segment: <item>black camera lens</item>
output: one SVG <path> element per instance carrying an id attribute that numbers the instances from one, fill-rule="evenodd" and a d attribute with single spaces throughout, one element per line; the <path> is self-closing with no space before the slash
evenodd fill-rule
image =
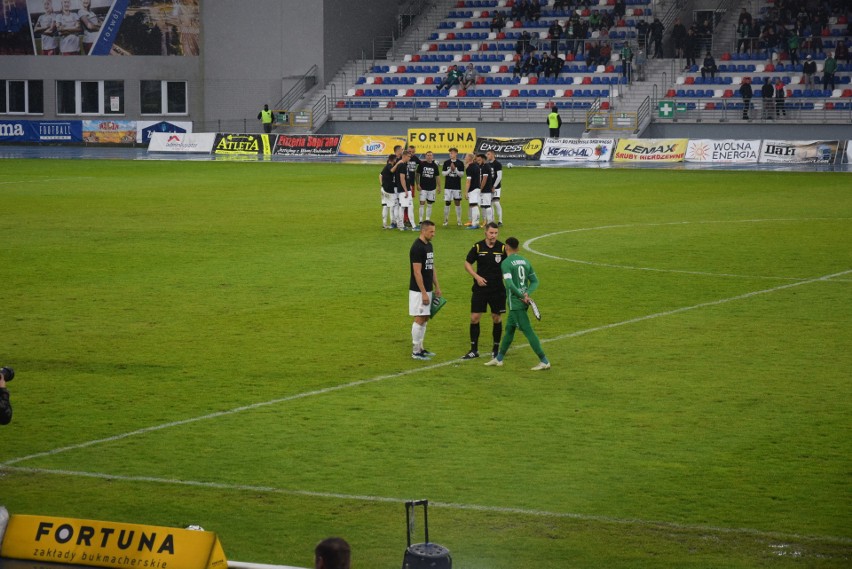
<path id="1" fill-rule="evenodd" d="M 8 367 L 2 367 L 0 370 L 0 374 L 7 383 L 13 379 L 14 379 L 15 373 L 13 369 Z"/>

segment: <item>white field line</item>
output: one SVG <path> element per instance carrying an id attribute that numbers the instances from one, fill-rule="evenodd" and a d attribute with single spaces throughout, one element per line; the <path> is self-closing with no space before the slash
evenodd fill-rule
<path id="1" fill-rule="evenodd" d="M 38 183 L 49 182 L 64 181 L 77 180 L 94 179 L 94 177 L 88 176 L 81 177 L 52 178 L 23 180 L 4 181 L 0 182 L 0 185 L 10 185 L 21 184 Z"/>
<path id="2" fill-rule="evenodd" d="M 461 360 L 455 359 L 404 371 L 346 383 L 284 397 L 172 422 L 152 426 L 108 437 L 88 441 L 7 460 L 0 464 L 0 468 L 39 458 L 50 456 L 73 450 L 90 447 L 99 444 L 112 442 L 139 435 L 206 420 L 213 419 L 277 404 L 329 393 L 444 367 L 459 364 Z M 726 298 L 662 312 L 655 313 L 623 321 L 569 333 L 542 340 L 542 343 L 558 341 L 641 322 L 682 313 L 707 307 L 719 305 L 818 282 L 826 281 L 852 273 L 852 269 L 845 271 Z M 512 348 L 517 349 L 525 346 L 520 344 Z"/>
<path id="3" fill-rule="evenodd" d="M 558 235 L 583 232 L 642 227 L 657 227 L 691 225 L 763 223 L 770 223 L 818 221 L 845 221 L 851 218 L 809 218 L 789 219 L 776 219 L 723 220 L 715 221 L 688 221 L 657 223 L 620 224 L 558 231 L 532 238 L 523 243 L 524 248 L 535 254 L 552 259 L 599 267 L 651 272 L 656 272 L 734 278 L 772 280 L 802 281 L 807 279 L 792 277 L 746 275 L 672 269 L 666 269 L 597 262 L 557 256 L 542 252 L 532 248 L 531 244 L 539 240 Z"/>
<path id="4" fill-rule="evenodd" d="M 630 518 L 622 518 L 566 512 L 555 512 L 545 510 L 430 501 L 430 506 L 452 510 L 470 511 L 544 518 L 557 518 L 632 526 L 667 528 L 697 532 L 757 536 L 787 541 L 794 540 L 799 541 L 803 540 L 844 543 L 852 543 L 852 539 L 839 536 L 815 536 L 766 531 L 749 528 L 732 528 Z M 174 485 L 220 490 L 276 494 L 325 499 L 347 500 L 365 502 L 402 504 L 411 498 L 394 497 L 323 492 L 262 486 L 199 481 L 143 476 L 130 476 L 55 469 L 16 467 L 3 467 L 4 470 L 24 473 L 91 478 L 104 480 Z"/>

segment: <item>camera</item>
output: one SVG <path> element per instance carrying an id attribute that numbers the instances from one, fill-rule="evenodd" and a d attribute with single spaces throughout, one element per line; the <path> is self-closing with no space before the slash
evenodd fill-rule
<path id="1" fill-rule="evenodd" d="M 8 367 L 0 367 L 0 376 L 7 382 L 11 381 L 15 377 L 15 373 L 13 369 Z"/>

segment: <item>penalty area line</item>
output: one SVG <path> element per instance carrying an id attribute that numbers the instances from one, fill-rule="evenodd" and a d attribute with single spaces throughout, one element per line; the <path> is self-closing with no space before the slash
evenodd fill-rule
<path id="1" fill-rule="evenodd" d="M 567 512 L 558 512 L 527 508 L 495 506 L 434 501 L 430 501 L 430 505 L 437 508 L 498 514 L 510 514 L 527 517 L 556 518 L 631 526 L 655 528 L 667 528 L 677 530 L 763 537 L 787 541 L 798 541 L 805 540 L 846 544 L 852 543 L 852 539 L 838 536 L 816 536 L 767 531 L 750 528 L 733 528 L 663 521 L 647 520 L 636 518 L 623 518 Z M 403 504 L 410 499 L 384 496 L 351 494 L 280 488 L 272 486 L 249 485 L 143 476 L 114 475 L 103 473 L 54 469 L 0 466 L 0 470 L 22 473 L 77 477 L 126 482 L 138 482 L 219 490 L 263 493 L 324 499 L 333 499 L 377 503 Z"/>

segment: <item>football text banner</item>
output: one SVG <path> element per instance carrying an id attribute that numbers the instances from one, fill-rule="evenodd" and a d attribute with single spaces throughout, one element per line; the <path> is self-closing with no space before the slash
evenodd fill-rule
<path id="1" fill-rule="evenodd" d="M 428 151 L 438 154 L 447 154 L 450 148 L 456 147 L 461 155 L 473 152 L 476 141 L 476 128 L 440 128 L 438 129 L 409 129 L 407 139 L 409 145 L 415 145 L 417 154 L 422 154 Z"/>
<path id="2" fill-rule="evenodd" d="M 30 515 L 11 515 L 0 551 L 0 557 L 120 569 L 227 569 L 227 561 L 217 535 L 211 532 L 121 523 Z"/>

